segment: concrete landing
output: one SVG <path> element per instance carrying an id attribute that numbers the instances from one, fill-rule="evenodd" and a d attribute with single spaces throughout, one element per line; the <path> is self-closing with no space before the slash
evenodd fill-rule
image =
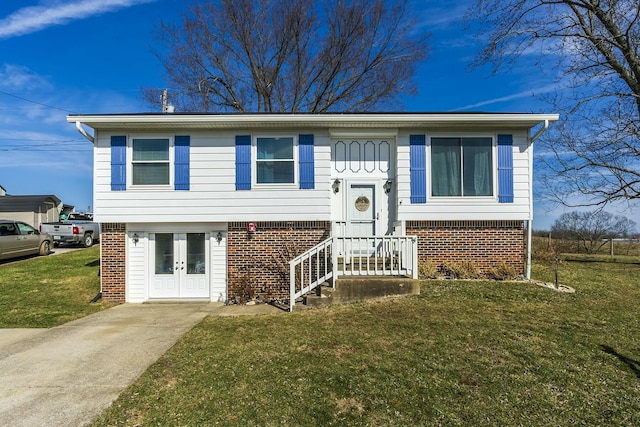
<path id="1" fill-rule="evenodd" d="M 420 281 L 402 277 L 369 277 L 359 278 L 341 278 L 337 280 L 335 288 L 325 287 L 321 287 L 321 296 L 309 295 L 304 298 L 304 304 L 310 306 L 326 306 L 334 304 L 341 304 L 360 301 L 377 298 L 392 296 L 416 295 L 420 293 Z"/>

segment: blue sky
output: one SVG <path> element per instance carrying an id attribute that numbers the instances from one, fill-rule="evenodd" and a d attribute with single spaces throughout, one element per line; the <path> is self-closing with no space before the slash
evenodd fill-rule
<path id="1" fill-rule="evenodd" d="M 82 211 L 92 205 L 92 146 L 64 119 L 68 113 L 116 113 L 149 111 L 138 94 L 141 87 L 165 87 L 160 64 L 152 53 L 153 32 L 160 20 L 174 21 L 191 1 L 168 0 L 0 0 L 0 184 L 11 194 L 53 194 Z M 431 51 L 416 77 L 419 93 L 405 100 L 405 111 L 470 111 L 555 113 L 539 97 L 557 89 L 552 70 L 543 71 L 526 57 L 507 73 L 492 75 L 490 68 L 468 70 L 468 64 L 479 48 L 471 33 L 464 33 L 459 21 L 472 1 L 442 1 L 413 0 L 421 25 L 431 33 Z M 534 229 L 547 229 L 563 209 L 547 206 L 536 200 Z"/>

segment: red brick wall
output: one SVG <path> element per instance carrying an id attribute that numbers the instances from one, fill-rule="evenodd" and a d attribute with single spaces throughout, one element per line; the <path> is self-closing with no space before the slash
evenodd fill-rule
<path id="1" fill-rule="evenodd" d="M 121 303 L 125 303 L 126 263 L 126 229 L 125 224 L 113 223 L 103 223 L 102 226 L 100 242 L 101 246 L 101 264 L 100 262 L 102 298 L 114 302 Z"/>
<path id="2" fill-rule="evenodd" d="M 248 222 L 233 222 L 228 225 L 228 298 L 241 297 L 246 297 L 249 289 L 254 292 L 254 296 L 261 295 L 268 300 L 276 299 L 288 301 L 290 288 L 289 279 L 289 260 L 318 244 L 330 236 L 330 221 L 314 221 L 292 222 L 284 221 L 280 222 L 255 222 L 257 229 L 255 233 L 248 233 Z"/>
<path id="3" fill-rule="evenodd" d="M 512 266 L 519 273 L 524 272 L 525 244 L 524 221 L 407 221 L 406 228 L 407 235 L 414 235 L 418 237 L 418 255 L 420 260 L 428 259 L 440 266 L 447 261 L 471 260 L 482 271 L 486 273 L 493 266 L 503 261 Z"/>

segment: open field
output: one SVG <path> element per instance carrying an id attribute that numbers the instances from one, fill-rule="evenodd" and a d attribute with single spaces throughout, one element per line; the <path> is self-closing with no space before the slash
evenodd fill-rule
<path id="1" fill-rule="evenodd" d="M 208 318 L 195 328 L 119 397 L 94 425 L 161 425 L 165 426 L 234 425 L 457 425 L 461 426 L 638 425 L 640 421 L 640 267 L 637 262 L 566 262 L 561 267 L 560 282 L 576 288 L 576 294 L 562 293 L 525 283 L 425 281 L 420 296 L 297 312 L 284 316 L 266 316 L 246 318 Z M 551 281 L 554 273 L 549 265 L 535 264 L 533 277 Z"/>
<path id="2" fill-rule="evenodd" d="M 54 256 L 25 259 L 0 265 L 0 328 L 45 328 L 55 326 L 100 310 L 112 305 L 104 302 L 90 303 L 99 291 L 100 285 L 98 274 L 99 264 L 99 246 L 78 250 Z"/>

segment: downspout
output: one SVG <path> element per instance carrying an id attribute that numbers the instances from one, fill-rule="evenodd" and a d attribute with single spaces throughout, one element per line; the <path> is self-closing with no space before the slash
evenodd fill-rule
<path id="1" fill-rule="evenodd" d="M 527 222 L 527 247 L 526 249 L 527 255 L 525 276 L 527 280 L 531 279 L 532 246 L 532 235 L 533 213 L 533 157 L 534 159 L 533 150 L 533 143 L 549 128 L 549 120 L 544 120 L 543 127 L 536 132 L 529 140 L 530 145 L 529 168 L 529 180 L 530 184 L 529 188 L 530 206 L 530 216 Z"/>
<path id="2" fill-rule="evenodd" d="M 95 142 L 95 138 L 87 133 L 83 127 L 81 121 L 76 121 L 75 123 L 77 131 L 81 134 L 89 141 L 93 144 Z M 100 278 L 100 290 L 96 296 L 89 302 L 93 303 L 96 302 L 102 298 L 102 286 L 101 269 L 100 265 L 98 271 L 98 275 Z M 102 259 L 102 246 L 100 243 L 100 259 Z"/>
<path id="3" fill-rule="evenodd" d="M 76 124 L 76 128 L 78 131 L 80 133 L 88 140 L 92 143 L 94 143 L 95 140 L 93 136 L 89 135 L 82 126 L 81 122 L 80 121 L 76 121 L 75 124 Z"/>

